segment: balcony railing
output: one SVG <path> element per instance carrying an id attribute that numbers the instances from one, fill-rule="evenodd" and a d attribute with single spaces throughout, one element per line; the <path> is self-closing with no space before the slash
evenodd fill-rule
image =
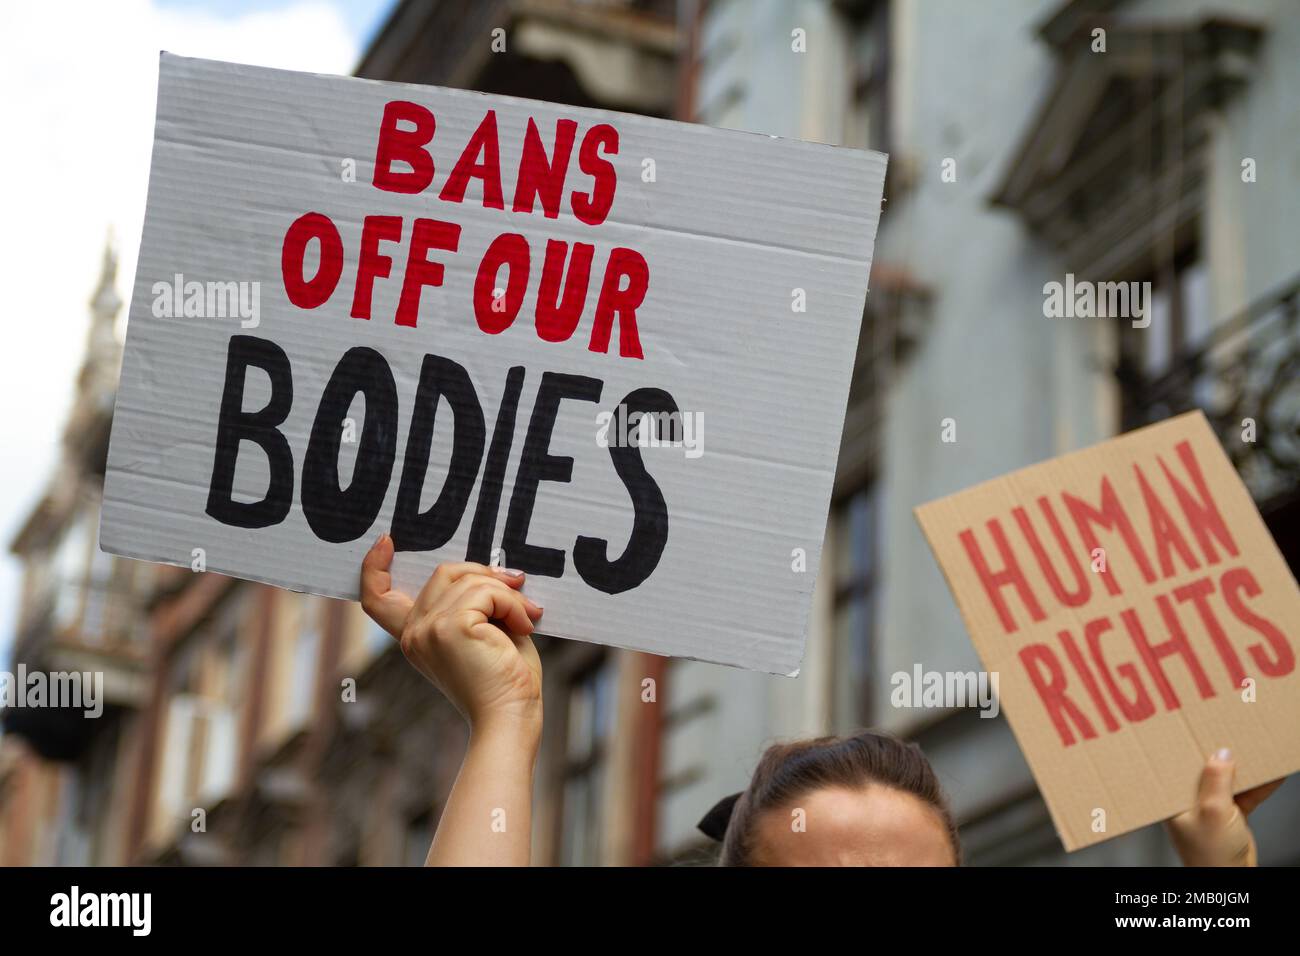
<path id="1" fill-rule="evenodd" d="M 13 659 L 33 663 L 55 647 L 91 650 L 109 655 L 120 654 L 134 658 L 142 655 L 147 633 L 147 615 L 139 594 L 116 580 L 93 580 L 88 582 L 60 580 L 54 583 L 36 599 L 24 618 L 13 645 Z"/>
<path id="2" fill-rule="evenodd" d="M 103 713 L 142 706 L 148 690 L 146 620 L 135 594 L 107 581 L 77 584 L 64 581 L 57 583 L 34 601 L 16 637 L 8 668 L 16 673 L 20 663 L 28 673 L 92 673 L 102 693 Z M 0 714 L 6 731 L 24 737 L 40 753 L 49 759 L 66 760 L 76 758 L 103 727 L 110 726 L 112 721 L 86 718 L 83 708 L 59 706 L 5 708 Z"/>
<path id="3" fill-rule="evenodd" d="M 1300 355 L 1300 273 L 1221 324 L 1200 342 L 1173 358 L 1166 370 L 1154 375 L 1144 374 L 1131 364 L 1121 364 L 1116 373 L 1124 390 L 1125 430 L 1196 408 L 1203 410 L 1260 507 L 1300 496 Z"/>

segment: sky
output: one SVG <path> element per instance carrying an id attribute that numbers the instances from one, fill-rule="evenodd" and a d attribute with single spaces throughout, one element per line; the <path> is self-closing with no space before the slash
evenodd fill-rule
<path id="1" fill-rule="evenodd" d="M 393 4 L 393 0 L 63 0 L 53 3 L 12 2 L 0 6 L 0 154 L 10 171 L 0 198 L 0 278 L 6 299 L 4 336 L 0 340 L 0 407 L 6 409 L 0 434 L 0 670 L 6 667 L 16 621 L 20 567 L 8 545 L 40 497 L 58 459 L 62 433 L 89 324 L 88 303 L 99 276 L 105 242 L 111 232 L 120 258 L 116 289 L 124 303 L 129 299 L 144 212 L 152 143 L 159 51 L 323 73 L 349 74 Z M 119 333 L 125 329 L 125 304 L 119 319 Z"/>

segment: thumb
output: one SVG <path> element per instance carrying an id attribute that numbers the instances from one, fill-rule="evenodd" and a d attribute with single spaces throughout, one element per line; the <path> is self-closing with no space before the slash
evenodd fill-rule
<path id="1" fill-rule="evenodd" d="M 360 587 L 361 603 L 367 615 L 395 638 L 400 637 L 407 618 L 413 606 L 413 600 L 401 591 L 393 590 L 390 570 L 395 550 L 391 536 L 385 532 L 373 545 L 362 562 Z"/>
<path id="2" fill-rule="evenodd" d="M 1209 758 L 1200 778 L 1198 786 L 1196 811 L 1211 825 L 1225 825 L 1238 810 L 1233 797 L 1233 785 L 1235 777 L 1235 762 L 1230 751 L 1225 748 L 1217 751 Z"/>

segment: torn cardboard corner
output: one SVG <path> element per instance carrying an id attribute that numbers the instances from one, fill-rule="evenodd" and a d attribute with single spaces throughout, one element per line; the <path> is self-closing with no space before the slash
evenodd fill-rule
<path id="1" fill-rule="evenodd" d="M 1300 590 L 1253 502 L 1202 413 L 1195 411 L 1005 476 L 917 508 L 916 513 L 986 670 L 999 672 L 1001 701 L 1067 850 L 1078 849 L 1170 817 L 1190 807 L 1208 754 L 1227 746 L 1237 759 L 1237 792 L 1300 770 Z"/>
<path id="2" fill-rule="evenodd" d="M 395 540 L 394 584 L 414 594 L 439 562 L 470 560 L 523 569 L 552 635 L 790 675 L 801 661 L 880 208 L 884 155 L 615 113 L 455 90 L 284 71 L 162 55 L 147 207 L 105 479 L 101 547 L 121 555 L 196 567 L 328 596 L 355 598 L 362 555 L 383 530 Z M 716 573 L 734 554 L 747 557 L 745 577 Z"/>

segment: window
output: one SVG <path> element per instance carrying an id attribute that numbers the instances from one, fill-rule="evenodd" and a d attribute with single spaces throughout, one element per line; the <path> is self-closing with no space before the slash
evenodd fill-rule
<path id="1" fill-rule="evenodd" d="M 103 644 L 116 635 L 112 633 L 115 624 L 114 615 L 119 609 L 121 600 L 116 593 L 117 582 L 115 576 L 117 563 L 115 558 L 92 543 L 85 589 L 85 605 L 79 634 L 83 642 L 89 644 Z"/>
<path id="2" fill-rule="evenodd" d="M 55 600 L 53 612 L 55 630 L 64 630 L 74 626 L 81 611 L 83 592 L 88 566 L 90 543 L 84 514 L 79 514 L 68 527 L 57 547 L 54 559 L 54 576 Z"/>
<path id="3" fill-rule="evenodd" d="M 1212 330 L 1207 269 L 1198 257 L 1188 255 L 1177 262 L 1170 268 L 1158 271 L 1151 279 L 1151 325 L 1145 329 L 1129 326 L 1134 348 L 1139 351 L 1143 372 L 1149 376 L 1156 376 L 1166 371 L 1182 352 L 1202 340 Z"/>
<path id="4" fill-rule="evenodd" d="M 195 648 L 191 645 L 182 649 L 173 667 L 174 682 L 173 693 L 167 703 L 162 736 L 162 753 L 158 778 L 156 835 L 169 838 L 181 818 L 189 813 L 193 806 L 191 796 L 196 788 L 201 756 L 195 750 L 197 718 L 202 702 L 196 691 L 197 668 Z"/>
<path id="5" fill-rule="evenodd" d="M 292 663 L 291 684 L 287 720 L 288 726 L 292 731 L 305 726 L 314 714 L 321 636 L 322 605 L 315 598 L 305 595 L 299 595 L 300 609 Z"/>
<path id="6" fill-rule="evenodd" d="M 229 793 L 234 787 L 238 753 L 237 720 L 239 697 L 244 684 L 247 657 L 244 642 L 240 641 L 238 606 L 225 611 L 214 626 L 206 655 L 206 673 L 202 705 L 196 717 L 196 724 L 202 728 L 202 763 L 197 792 L 198 801 L 204 805 L 211 805 Z"/>
<path id="7" fill-rule="evenodd" d="M 846 497 L 835 508 L 832 519 L 834 551 L 831 571 L 834 583 L 833 639 L 835 663 L 832 680 L 833 717 L 837 727 L 847 729 L 861 727 L 872 722 L 872 702 L 869 694 L 877 604 L 879 512 L 878 495 L 874 484 L 868 484 Z"/>
<path id="8" fill-rule="evenodd" d="M 1143 280 L 1150 281 L 1149 326 L 1136 328 L 1128 318 L 1120 320 L 1121 367 L 1127 387 L 1125 397 L 1125 428 L 1131 427 L 1174 414 L 1190 406 L 1209 407 L 1213 399 L 1213 374 L 1210 368 L 1182 368 L 1187 354 L 1208 340 L 1214 325 L 1207 268 L 1193 248 L 1174 258 L 1171 264 L 1146 275 Z M 1157 381 L 1175 370 L 1181 373 L 1163 385 Z"/>
<path id="9" fill-rule="evenodd" d="M 608 744 L 614 721 L 615 699 L 615 658 L 603 653 L 594 664 L 580 671 L 571 682 L 567 702 L 567 724 L 560 849 L 561 865 L 598 865 L 600 861 L 600 841 Z"/>
<path id="10" fill-rule="evenodd" d="M 238 727 L 239 706 L 245 682 L 248 657 L 245 644 L 240 638 L 239 622 L 247 606 L 237 601 L 222 608 L 216 618 L 188 637 L 173 663 L 173 693 L 167 705 L 159 783 L 159 825 L 169 829 L 198 806 L 212 806 L 230 793 L 234 786 L 239 752 Z"/>

